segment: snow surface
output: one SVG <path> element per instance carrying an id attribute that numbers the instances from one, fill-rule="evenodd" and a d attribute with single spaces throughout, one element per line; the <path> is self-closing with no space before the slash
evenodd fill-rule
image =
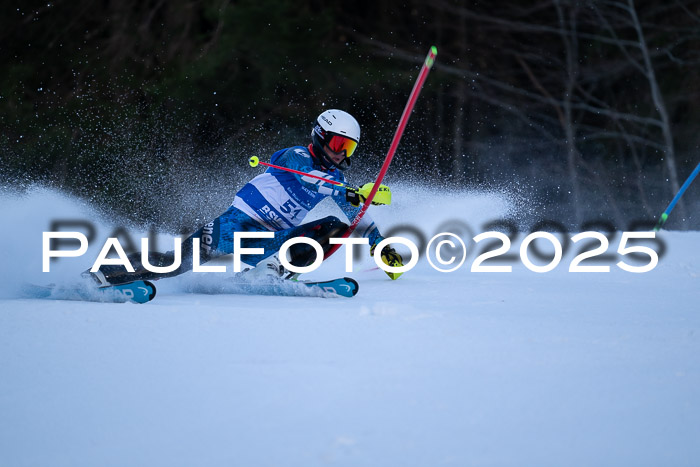
<path id="1" fill-rule="evenodd" d="M 25 196 L 1 195 L 0 212 L 3 218 L 0 314 L 0 466 L 312 466 L 316 465 L 379 466 L 478 465 L 699 465 L 700 461 L 700 232 L 661 232 L 666 251 L 655 270 L 639 275 L 617 269 L 617 254 L 610 259 L 611 273 L 568 273 L 573 247 L 556 270 L 541 275 L 527 270 L 516 256 L 509 261 L 512 273 L 473 273 L 469 267 L 476 256 L 473 241 L 465 265 L 454 273 L 438 273 L 424 260 L 397 281 L 391 281 L 363 255 L 352 274 L 360 283 L 359 295 L 351 299 L 189 294 L 184 291 L 193 274 L 158 282 L 158 297 L 146 305 L 18 299 L 17 288 L 23 281 L 49 282 L 72 276 L 89 267 L 114 225 L 86 205 L 52 191 L 38 189 Z M 427 237 L 458 219 L 474 230 L 465 239 L 481 232 L 486 222 L 521 211 L 507 196 L 485 193 L 458 193 L 445 198 L 426 192 L 398 189 L 393 207 L 369 210 L 384 229 L 408 221 L 415 211 Z M 41 231 L 48 230 L 50 219 L 86 219 L 98 223 L 98 238 L 85 256 L 53 262 L 51 273 L 41 273 Z M 345 276 L 342 250 L 308 278 Z M 608 252 L 615 253 L 620 237 L 616 236 Z M 517 255 L 522 234 L 510 249 Z"/>

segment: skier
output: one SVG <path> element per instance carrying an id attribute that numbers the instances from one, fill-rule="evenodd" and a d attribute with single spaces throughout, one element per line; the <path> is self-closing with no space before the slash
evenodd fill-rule
<path id="1" fill-rule="evenodd" d="M 233 253 L 233 232 L 276 232 L 273 239 L 241 239 L 241 248 L 265 248 L 264 254 L 245 256 L 245 262 L 257 265 L 248 274 L 262 274 L 285 278 L 295 277 L 281 266 L 277 252 L 283 243 L 291 238 L 302 236 L 313 238 L 321 245 L 325 254 L 332 248 L 328 239 L 342 236 L 349 226 L 333 215 L 307 223 L 301 223 L 311 209 L 327 197 L 331 197 L 352 222 L 356 216 L 374 184 L 369 183 L 360 188 L 333 185 L 317 179 L 270 167 L 266 172 L 255 177 L 238 191 L 230 208 L 220 216 L 200 229 L 184 241 L 182 248 L 182 264 L 170 273 L 153 273 L 142 266 L 139 252 L 128 257 L 135 272 L 129 272 L 123 265 L 104 265 L 95 273 L 84 272 L 102 286 L 118 285 L 140 280 L 151 280 L 178 275 L 192 269 L 193 238 L 200 238 L 200 262 L 204 263 L 218 256 Z M 348 112 L 332 109 L 319 114 L 311 134 L 312 144 L 281 149 L 273 154 L 269 163 L 345 183 L 344 171 L 350 166 L 352 156 L 360 140 L 360 126 Z M 365 214 L 354 231 L 368 239 L 372 257 L 378 243 L 384 239 L 369 215 Z M 289 249 L 292 265 L 302 267 L 311 264 L 315 258 L 315 250 L 308 244 L 296 244 Z M 393 267 L 402 267 L 402 257 L 388 245 L 379 253 L 384 263 Z M 148 255 L 149 265 L 162 267 L 173 264 L 175 253 L 153 253 Z M 371 204 L 383 205 L 391 203 L 391 193 L 388 187 L 382 185 Z M 386 272 L 391 279 L 396 279 L 402 274 Z"/>

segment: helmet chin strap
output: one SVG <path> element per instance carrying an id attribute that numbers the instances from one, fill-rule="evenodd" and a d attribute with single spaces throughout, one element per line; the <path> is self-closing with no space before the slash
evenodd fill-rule
<path id="1" fill-rule="evenodd" d="M 324 148 L 320 148 L 316 145 L 312 143 L 308 147 L 309 150 L 312 156 L 322 164 L 325 167 L 330 170 L 335 169 L 342 171 L 346 169 L 350 166 L 349 158 L 345 157 L 339 164 L 335 164 L 326 152 Z M 317 151 L 321 151 L 321 155 L 317 155 Z"/>
<path id="2" fill-rule="evenodd" d="M 322 148 L 319 148 L 314 144 L 313 143 L 308 146 L 309 151 L 314 159 L 318 161 L 321 165 L 326 166 L 323 159 L 322 160 L 322 155 L 318 155 L 316 151 L 322 151 Z"/>
<path id="3" fill-rule="evenodd" d="M 343 171 L 350 167 L 350 162 L 351 164 L 350 158 L 346 156 L 338 165 L 339 170 Z"/>

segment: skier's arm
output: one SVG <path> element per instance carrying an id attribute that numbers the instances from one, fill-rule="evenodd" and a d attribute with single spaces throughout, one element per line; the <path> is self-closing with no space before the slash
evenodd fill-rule
<path id="1" fill-rule="evenodd" d="M 312 160 L 309 154 L 299 149 L 292 148 L 280 156 L 275 162 L 278 165 L 336 182 L 344 183 L 345 181 L 341 174 L 341 179 L 335 178 L 331 175 L 325 172 L 314 169 Z M 295 177 L 304 188 L 321 194 L 331 196 L 335 199 L 344 199 L 345 195 L 345 188 L 334 184 L 328 183 L 313 177 L 309 177 L 289 172 L 290 175 Z"/>
<path id="2" fill-rule="evenodd" d="M 314 169 L 310 155 L 305 151 L 299 148 L 291 148 L 275 159 L 275 164 L 307 175 L 292 172 L 288 172 L 288 176 L 294 177 L 304 188 L 325 195 L 333 197 L 336 202 L 342 203 L 343 199 L 356 207 L 365 202 L 370 193 L 374 187 L 374 183 L 368 183 L 359 188 L 344 185 L 345 179 L 342 173 L 338 173 L 336 177 L 326 172 Z M 386 205 L 391 203 L 391 190 L 386 186 L 380 184 L 371 203 L 375 205 Z M 272 168 L 272 172 L 278 169 Z"/>

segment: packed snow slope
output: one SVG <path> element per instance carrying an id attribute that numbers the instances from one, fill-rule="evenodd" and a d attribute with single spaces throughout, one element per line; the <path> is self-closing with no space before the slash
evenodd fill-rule
<path id="1" fill-rule="evenodd" d="M 159 282 L 156 300 L 145 305 L 74 302 L 18 298 L 20 283 L 69 280 L 90 265 L 115 224 L 77 201 L 44 189 L 21 196 L 2 195 L 0 213 L 3 217 L 0 320 L 0 466 L 275 466 L 582 465 L 688 466 L 700 464 L 700 232 L 662 232 L 652 247 L 662 253 L 657 267 L 641 275 L 620 270 L 618 260 L 643 265 L 617 253 L 621 235 L 616 232 L 602 261 L 581 263 L 611 266 L 608 273 L 573 273 L 567 271 L 581 244 L 570 245 L 560 265 L 547 273 L 530 272 L 518 255 L 524 233 L 513 239 L 509 257 L 483 265 L 512 265 L 512 272 L 470 272 L 482 244 L 471 241 L 491 221 L 523 212 L 508 196 L 485 193 L 457 193 L 447 196 L 398 187 L 391 207 L 371 207 L 370 212 L 384 231 L 408 223 L 416 229 L 396 234 L 412 239 L 450 230 L 462 237 L 469 248 L 464 266 L 451 273 L 438 272 L 424 259 L 395 282 L 375 268 L 364 248 L 353 273 L 345 273 L 342 249 L 309 278 L 327 278 L 350 275 L 360 282 L 360 293 L 352 299 L 239 295 L 208 295 L 187 293 L 189 283 L 203 279 L 193 273 Z M 86 256 L 53 261 L 50 273 L 41 273 L 41 231 L 48 230 L 52 219 L 85 219 L 95 224 L 97 234 Z M 546 240 L 537 240 L 540 250 L 547 250 Z M 168 236 L 158 239 L 164 250 Z M 225 280 L 220 274 L 206 280 Z"/>

